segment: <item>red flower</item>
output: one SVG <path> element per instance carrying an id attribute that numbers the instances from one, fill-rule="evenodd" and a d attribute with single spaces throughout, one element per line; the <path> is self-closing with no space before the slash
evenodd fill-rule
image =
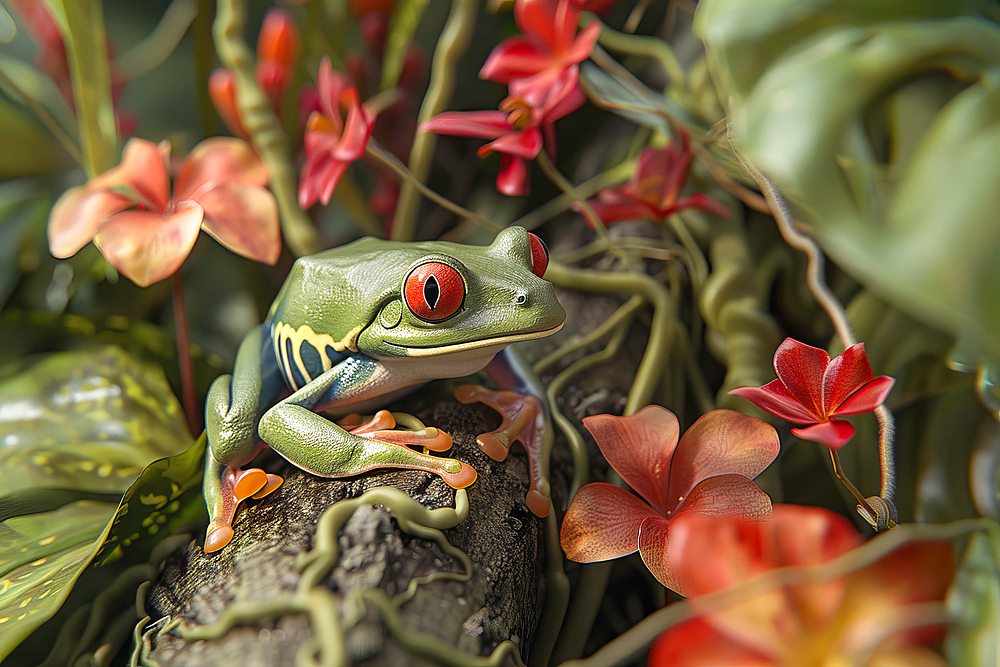
<path id="1" fill-rule="evenodd" d="M 283 97 L 293 80 L 299 47 L 299 32 L 290 14 L 282 8 L 272 8 L 265 16 L 258 38 L 256 76 L 258 83 L 265 94 L 274 113 L 280 116 Z M 209 94 L 216 109 L 226 125 L 235 135 L 245 139 L 249 138 L 236 102 L 236 90 L 235 75 L 229 70 L 220 68 L 213 71 L 209 79 Z"/>
<path id="2" fill-rule="evenodd" d="M 351 163 L 363 156 L 374 126 L 375 114 L 360 103 L 358 91 L 343 74 L 333 71 L 329 58 L 324 58 L 320 65 L 318 76 L 318 102 L 321 110 L 312 112 L 308 118 L 304 142 L 307 161 L 303 168 L 299 188 L 299 204 L 306 209 L 317 201 L 328 204 L 336 185 Z M 347 110 L 346 122 L 341 114 L 342 108 Z"/>
<path id="3" fill-rule="evenodd" d="M 853 437 L 855 430 L 850 423 L 833 418 L 837 415 L 849 415 L 870 412 L 882 404 L 894 383 L 894 379 L 886 376 L 874 377 L 862 343 L 855 344 L 831 361 L 825 351 L 788 338 L 778 348 L 774 357 L 774 366 L 778 379 L 760 388 L 749 387 L 735 389 L 728 393 L 743 396 L 765 411 L 796 424 L 814 424 L 804 429 L 793 428 L 792 433 L 801 438 L 817 441 L 835 449 L 842 447 Z"/>
<path id="4" fill-rule="evenodd" d="M 88 182 L 64 193 L 52 208 L 48 229 L 51 254 L 61 258 L 72 256 L 92 239 L 107 259 L 119 272 L 143 287 L 173 275 L 191 250 L 201 227 L 234 252 L 262 262 L 275 263 L 280 252 L 280 236 L 276 201 L 266 186 L 268 176 L 265 167 L 246 142 L 234 138 L 216 137 L 200 142 L 182 163 L 171 197 L 169 167 L 170 143 L 155 144 L 141 139 L 130 139 L 124 150 L 121 164 Z"/>
<path id="5" fill-rule="evenodd" d="M 672 521 L 686 514 L 733 515 L 753 521 L 769 518 L 772 506 L 768 497 L 751 480 L 771 463 L 780 449 L 776 431 L 764 422 L 731 410 L 713 410 L 702 417 L 678 440 L 678 422 L 673 414 L 659 406 L 649 406 L 630 417 L 599 415 L 583 420 L 608 462 L 646 502 L 618 486 L 604 483 L 589 483 L 576 494 L 563 522 L 560 535 L 562 547 L 571 560 L 582 562 L 604 561 L 639 551 L 650 572 L 665 586 L 677 589 L 678 581 L 668 555 L 668 534 L 672 535 Z"/>
<path id="6" fill-rule="evenodd" d="M 589 201 L 596 215 L 606 224 L 627 220 L 645 219 L 656 220 L 665 218 L 684 208 L 697 208 L 727 217 L 731 214 L 725 207 L 701 193 L 679 198 L 693 155 L 690 149 L 687 135 L 681 133 L 679 147 L 673 142 L 662 148 L 647 147 L 639 157 L 637 171 L 626 185 L 601 190 L 597 198 Z M 575 204 L 573 209 L 582 213 L 584 208 Z"/>
<path id="7" fill-rule="evenodd" d="M 566 93 L 566 88 L 559 82 L 566 78 L 574 89 L 579 78 L 578 63 L 590 56 L 600 32 L 600 23 L 592 23 L 577 35 L 580 10 L 571 0 L 517 0 L 514 7 L 515 19 L 523 34 L 505 39 L 493 50 L 480 72 L 480 77 L 510 86 L 512 96 L 524 99 L 531 106 L 541 108 L 555 106 Z"/>
<path id="8" fill-rule="evenodd" d="M 584 101 L 584 96 L 574 82 L 572 88 L 555 105 L 544 109 L 532 107 L 523 99 L 508 96 L 501 104 L 501 111 L 444 112 L 421 125 L 419 129 L 441 134 L 491 139 L 492 141 L 479 149 L 478 154 L 482 157 L 494 151 L 501 153 L 501 165 L 496 184 L 498 191 L 509 196 L 527 195 L 530 191 L 528 165 L 526 161 L 535 159 L 545 144 L 550 156 L 554 158 L 555 137 L 553 123 L 580 107 Z M 567 87 L 571 84 L 564 79 L 559 85 Z"/>
<path id="9" fill-rule="evenodd" d="M 940 638 L 941 633 L 934 627 L 908 625 L 910 608 L 925 610 L 936 602 L 944 616 L 943 598 L 955 571 L 951 546 L 943 542 L 917 541 L 901 547 L 879 560 L 836 579 L 772 588 L 724 607 L 705 608 L 703 615 L 669 629 L 654 643 L 649 662 L 651 666 L 691 667 L 697 665 L 789 665 L 796 664 L 945 665 L 940 656 L 918 645 Z M 782 567 L 819 566 L 851 551 L 863 541 L 849 521 L 827 509 L 790 505 L 774 505 L 772 521 L 750 522 L 730 517 L 709 517 L 690 514 L 678 519 L 672 527 L 669 556 L 682 592 L 691 597 L 694 608 L 699 609 L 699 596 L 718 591 Z"/>

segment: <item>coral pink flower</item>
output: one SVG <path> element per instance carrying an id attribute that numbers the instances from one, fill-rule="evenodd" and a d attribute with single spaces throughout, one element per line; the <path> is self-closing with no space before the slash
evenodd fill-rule
<path id="1" fill-rule="evenodd" d="M 714 410 L 701 417 L 678 441 L 679 429 L 675 415 L 659 406 L 650 406 L 629 417 L 599 415 L 583 420 L 608 462 L 645 501 L 619 487 L 604 483 L 589 483 L 576 494 L 563 521 L 560 535 L 562 547 L 571 560 L 582 562 L 604 561 L 639 551 L 647 567 L 660 582 L 671 589 L 679 586 L 668 555 L 668 536 L 672 535 L 672 521 L 685 514 L 733 515 L 750 520 L 769 519 L 772 506 L 768 497 L 751 480 L 772 462 L 780 449 L 776 430 L 761 420 L 731 410 Z"/>
<path id="2" fill-rule="evenodd" d="M 170 143 L 155 144 L 141 139 L 130 139 L 124 150 L 121 164 L 79 187 L 70 189 L 57 201 L 51 213 L 48 228 L 51 253 L 58 258 L 70 257 L 92 240 L 118 271 L 143 287 L 172 275 L 190 252 L 201 227 L 234 252 L 273 265 L 281 252 L 276 201 L 266 186 L 267 170 L 246 142 L 233 138 L 216 137 L 200 142 L 182 163 L 171 196 L 169 166 Z"/>
<path id="3" fill-rule="evenodd" d="M 549 107 L 559 102 L 566 93 L 565 87 L 557 82 L 568 77 L 575 89 L 579 73 L 579 63 L 590 56 L 600 32 L 600 26 L 596 21 L 577 34 L 580 10 L 571 0 L 517 0 L 514 7 L 515 20 L 523 35 L 507 38 L 493 50 L 480 72 L 481 78 L 509 85 L 511 94 L 524 100 L 533 107 Z"/>
<path id="4" fill-rule="evenodd" d="M 289 12 L 280 8 L 272 8 L 266 15 L 258 36 L 256 78 L 274 113 L 280 116 L 283 98 L 293 79 L 298 56 L 300 39 L 297 27 Z M 218 113 L 233 134 L 244 139 L 249 139 L 249 134 L 245 128 L 236 100 L 236 86 L 235 75 L 228 69 L 221 68 L 213 71 L 209 78 L 209 95 Z"/>
<path id="5" fill-rule="evenodd" d="M 951 545 L 943 542 L 919 541 L 904 545 L 877 561 L 838 578 L 768 589 L 724 607 L 704 608 L 702 615 L 668 630 L 655 643 L 648 662 L 652 666 L 690 667 L 697 665 L 945 665 L 940 656 L 919 645 L 940 638 L 940 630 L 924 620 L 929 605 L 938 607 L 940 619 L 944 617 L 943 598 L 955 571 Z M 749 522 L 730 517 L 708 517 L 691 514 L 677 519 L 672 527 L 669 555 L 681 592 L 691 597 L 694 609 L 701 609 L 698 596 L 722 590 L 778 568 L 819 566 L 851 551 L 863 541 L 855 528 L 844 518 L 823 508 L 775 504 L 771 521 Z"/>
<path id="6" fill-rule="evenodd" d="M 813 440 L 835 449 L 842 447 L 853 437 L 855 430 L 850 423 L 833 418 L 837 415 L 849 415 L 870 412 L 882 404 L 894 383 L 894 379 L 886 376 L 874 377 L 862 343 L 855 344 L 831 361 L 825 351 L 788 338 L 778 348 L 774 357 L 774 366 L 778 379 L 760 388 L 749 387 L 735 389 L 728 393 L 743 396 L 765 411 L 796 424 L 814 424 L 804 429 L 793 428 L 792 433 L 801 438 Z"/>
<path id="7" fill-rule="evenodd" d="M 299 204 L 306 209 L 317 201 L 328 204 L 336 185 L 351 163 L 363 156 L 375 122 L 375 114 L 360 103 L 358 91 L 343 74 L 333 71 L 329 58 L 324 58 L 320 65 L 318 76 L 318 101 L 320 110 L 312 112 L 308 119 L 304 142 L 307 161 L 303 168 L 299 188 Z M 346 122 L 341 114 L 341 109 L 347 109 Z"/>
<path id="8" fill-rule="evenodd" d="M 625 220 L 647 219 L 656 220 L 665 218 L 684 208 L 696 208 L 727 217 L 731 214 L 725 207 L 701 193 L 679 198 L 693 155 L 690 149 L 687 135 L 681 133 L 679 147 L 675 141 L 662 148 L 647 147 L 639 157 L 637 170 L 626 185 L 601 190 L 597 198 L 589 202 L 595 213 L 606 225 Z M 574 209 L 582 213 L 584 208 L 575 204 Z"/>

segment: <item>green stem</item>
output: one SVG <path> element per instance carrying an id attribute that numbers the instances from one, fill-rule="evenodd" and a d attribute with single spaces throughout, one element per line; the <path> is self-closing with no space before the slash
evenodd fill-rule
<path id="1" fill-rule="evenodd" d="M 500 231 L 502 227 L 455 203 L 426 186 L 419 180 L 393 155 L 380 146 L 375 140 L 371 138 L 366 149 L 368 155 L 376 159 L 399 176 L 401 181 L 432 201 L 461 217 L 466 218 L 486 228 L 496 232 Z"/>
<path id="2" fill-rule="evenodd" d="M 584 209 L 585 215 L 600 240 L 608 241 L 607 230 L 603 222 L 595 212 L 586 199 L 576 196 L 576 189 L 571 182 L 562 175 L 551 161 L 543 149 L 537 157 L 536 161 L 548 178 L 562 190 L 566 196 L 574 198 L 574 203 L 578 203 Z"/>
<path id="3" fill-rule="evenodd" d="M 596 21 L 602 26 L 598 42 L 604 48 L 624 54 L 648 57 L 658 61 L 667 75 L 676 86 L 682 84 L 686 79 L 684 70 L 667 41 L 659 37 L 628 34 L 616 31 L 602 22 L 596 15 L 586 13 L 581 16 L 580 25 L 589 24 Z"/>
<path id="4" fill-rule="evenodd" d="M 438 40 L 432 64 L 429 86 L 418 115 L 418 123 L 426 122 L 446 108 L 453 92 L 456 69 L 471 40 L 478 11 L 479 0 L 453 0 L 450 14 Z M 420 192 L 408 179 L 402 185 L 391 233 L 392 240 L 407 241 L 414 239 Z M 416 181 L 426 182 L 433 158 L 436 137 L 433 133 L 417 131 L 410 154 L 409 169 Z"/>
<path id="5" fill-rule="evenodd" d="M 112 167 L 117 157 L 118 137 L 111 91 L 111 80 L 101 0 L 47 0 L 62 27 L 72 74 L 73 90 L 80 135 L 83 146 L 85 171 L 91 179 Z"/>
<path id="6" fill-rule="evenodd" d="M 213 28 L 216 46 L 222 64 L 234 73 L 236 79 L 237 103 L 242 119 L 254 146 L 269 172 L 271 189 L 274 193 L 281 216 L 282 231 L 286 242 L 293 253 L 299 256 L 316 252 L 320 247 L 315 230 L 309 218 L 298 204 L 295 171 L 293 167 L 287 138 L 278 119 L 271 109 L 267 99 L 257 83 L 253 55 L 245 42 L 243 34 L 246 20 L 245 0 L 218 0 L 218 9 Z"/>
<path id="7" fill-rule="evenodd" d="M 212 25 L 214 17 L 215 0 L 197 0 L 198 7 L 191 31 L 194 44 L 195 70 L 197 85 L 199 118 L 203 135 L 207 137 L 215 134 L 217 130 L 217 121 L 215 111 L 208 92 L 208 82 L 214 62 L 214 53 L 212 35 Z"/>

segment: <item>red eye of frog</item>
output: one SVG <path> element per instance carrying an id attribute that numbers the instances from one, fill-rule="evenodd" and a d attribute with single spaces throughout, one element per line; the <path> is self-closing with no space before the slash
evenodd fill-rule
<path id="1" fill-rule="evenodd" d="M 532 263 L 532 270 L 538 277 L 543 277 L 548 264 L 549 256 L 546 246 L 540 238 L 532 233 L 528 233 L 529 237 Z"/>
<path id="2" fill-rule="evenodd" d="M 429 262 L 413 269 L 403 283 L 403 298 L 410 311 L 420 319 L 431 322 L 441 321 L 455 314 L 463 305 L 465 294 L 465 283 L 461 275 L 455 268 L 440 262 Z"/>

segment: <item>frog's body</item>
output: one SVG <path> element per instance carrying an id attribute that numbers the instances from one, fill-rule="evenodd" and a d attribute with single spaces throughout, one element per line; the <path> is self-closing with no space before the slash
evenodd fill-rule
<path id="1" fill-rule="evenodd" d="M 212 517 L 205 551 L 221 549 L 232 536 L 231 522 L 237 504 L 246 497 L 259 497 L 277 487 L 281 479 L 258 470 L 240 471 L 266 444 L 299 467 L 322 476 L 342 477 L 381 467 L 417 468 L 437 473 L 456 489 L 473 483 L 476 471 L 456 460 L 425 455 L 395 443 L 404 441 L 396 431 L 364 435 L 349 433 L 319 413 L 332 417 L 371 411 L 433 379 L 464 376 L 482 369 L 496 353 L 512 342 L 549 335 L 560 328 L 565 317 L 550 284 L 539 277 L 547 260 L 541 242 L 521 228 L 508 228 L 488 247 L 474 247 L 442 242 L 400 243 L 368 239 L 298 260 L 270 310 L 267 321 L 248 335 L 239 349 L 233 375 L 219 377 L 209 392 L 206 421 L 209 440 L 204 493 Z M 436 449 L 448 448 L 451 440 L 429 428 L 430 435 L 405 440 Z"/>

